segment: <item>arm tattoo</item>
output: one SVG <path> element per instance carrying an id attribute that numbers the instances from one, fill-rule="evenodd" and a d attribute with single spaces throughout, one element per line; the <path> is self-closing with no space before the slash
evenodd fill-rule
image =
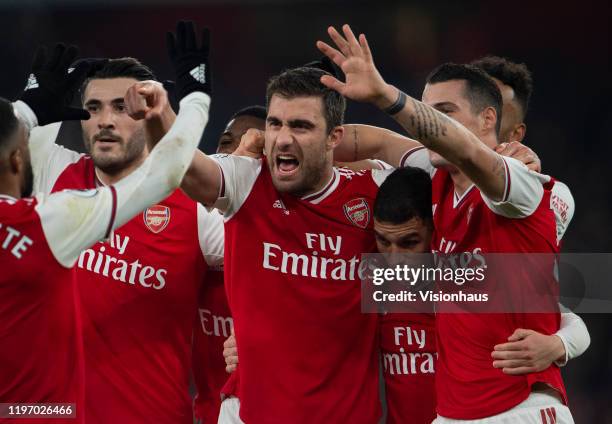
<path id="1" fill-rule="evenodd" d="M 436 139 L 447 135 L 447 125 L 452 122 L 444 115 L 438 112 L 418 101 L 411 99 L 415 112 L 411 117 L 411 123 L 417 134 L 418 140 Z"/>
<path id="2" fill-rule="evenodd" d="M 496 177 L 500 177 L 504 182 L 504 188 L 506 184 L 506 166 L 504 160 L 501 155 L 497 154 L 496 155 L 496 159 L 494 164 L 493 165 L 492 170 L 492 174 Z M 506 194 L 505 192 L 502 196 Z"/>

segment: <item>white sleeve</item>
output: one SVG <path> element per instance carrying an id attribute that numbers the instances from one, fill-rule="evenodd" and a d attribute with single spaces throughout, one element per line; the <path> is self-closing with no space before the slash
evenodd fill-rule
<path id="1" fill-rule="evenodd" d="M 178 116 L 170 129 L 139 168 L 113 186 L 100 188 L 95 190 L 77 191 L 68 190 L 50 195 L 46 198 L 39 197 L 40 201 L 36 208 L 41 219 L 45 236 L 55 257 L 62 265 L 69 267 L 73 266 L 81 251 L 96 242 L 108 236 L 111 230 L 124 224 L 145 208 L 164 199 L 178 187 L 192 159 L 208 119 L 210 99 L 208 95 L 195 91 L 182 99 Z"/>
<path id="2" fill-rule="evenodd" d="M 512 158 L 501 156 L 505 166 L 505 190 L 501 201 L 495 201 L 490 199 L 483 193 L 481 193 L 483 200 L 492 211 L 496 214 L 510 218 L 524 218 L 530 216 L 538 207 L 543 197 L 544 191 L 543 184 L 550 181 L 550 177 L 530 170 L 521 162 Z"/>
<path id="3" fill-rule="evenodd" d="M 257 178 L 261 171 L 262 164 L 262 160 L 241 156 L 222 154 L 209 156 L 216 161 L 220 169 L 222 180 L 219 197 L 213 206 L 223 212 L 226 220 L 231 218 L 240 208 L 247 198 L 254 185 Z"/>
<path id="4" fill-rule="evenodd" d="M 373 159 L 372 161 L 378 166 L 380 170 L 394 169 L 395 168 L 391 165 L 381 160 L 377 159 Z"/>
<path id="5" fill-rule="evenodd" d="M 573 217 L 575 210 L 575 204 L 574 199 L 567 185 L 559 181 L 555 181 L 552 189 L 550 203 L 556 219 L 557 241 L 558 242 L 562 239 Z"/>
<path id="6" fill-rule="evenodd" d="M 435 172 L 435 168 L 433 166 L 430 161 L 429 152 L 424 146 L 418 146 L 407 151 L 401 158 L 399 163 L 400 167 L 404 167 L 409 166 L 419 168 L 424 170 L 429 173 L 431 178 Z"/>
<path id="7" fill-rule="evenodd" d="M 207 264 L 212 267 L 217 267 L 223 265 L 224 257 L 224 228 L 223 215 L 216 209 L 208 210 L 198 202 L 197 209 L 198 237 L 201 250 L 204 258 Z"/>
<path id="8" fill-rule="evenodd" d="M 578 357 L 586 351 L 590 344 L 590 335 L 586 326 L 581 318 L 572 312 L 561 312 L 561 318 L 560 329 L 555 333 L 561 340 L 564 346 L 566 354 L 563 361 L 556 361 L 557 366 L 564 366 L 571 359 Z"/>
<path id="9" fill-rule="evenodd" d="M 34 178 L 34 193 L 50 193 L 57 179 L 67 166 L 79 160 L 83 155 L 77 152 L 72 151 L 55 143 L 61 126 L 60 122 L 54 123 L 41 127 L 37 126 L 37 120 L 35 114 L 27 104 L 21 101 L 18 101 L 13 104 L 15 110 L 22 121 L 30 129 L 29 147 Z"/>
<path id="10" fill-rule="evenodd" d="M 389 175 L 394 172 L 395 169 L 391 168 L 392 169 L 376 170 L 372 170 L 371 172 L 372 178 L 378 187 L 380 187 Z"/>

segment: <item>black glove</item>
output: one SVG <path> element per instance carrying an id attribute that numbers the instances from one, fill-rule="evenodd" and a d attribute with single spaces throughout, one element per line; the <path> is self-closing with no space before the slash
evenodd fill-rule
<path id="1" fill-rule="evenodd" d="M 310 62 L 302 66 L 307 67 L 319 69 L 324 71 L 330 74 L 336 78 L 340 80 L 343 76 L 341 69 L 329 58 L 326 56 L 322 56 L 319 60 Z"/>
<path id="2" fill-rule="evenodd" d="M 205 28 L 202 31 L 202 39 L 201 48 L 197 46 L 194 23 L 189 21 L 179 21 L 177 24 L 176 35 L 172 32 L 168 32 L 166 38 L 169 57 L 175 72 L 176 93 L 176 97 L 179 101 L 189 94 L 195 91 L 200 91 L 210 95 L 212 91 L 211 74 L 209 63 L 210 35 L 209 29 Z"/>
<path id="3" fill-rule="evenodd" d="M 80 86 L 92 67 L 92 63 L 83 60 L 68 74 L 69 67 L 78 54 L 77 46 L 67 46 L 58 42 L 53 48 L 52 53 L 48 55 L 46 47 L 41 46 L 37 49 L 32 66 L 32 71 L 26 87 L 18 99 L 26 103 L 34 112 L 40 126 L 55 122 L 71 120 L 87 120 L 90 116 L 88 112 L 82 109 L 69 106 L 73 96 Z"/>

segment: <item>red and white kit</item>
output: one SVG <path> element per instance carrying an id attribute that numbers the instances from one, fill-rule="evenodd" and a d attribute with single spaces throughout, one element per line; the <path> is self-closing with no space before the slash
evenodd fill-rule
<path id="1" fill-rule="evenodd" d="M 439 313 L 436 317 L 436 337 L 439 359 L 436 371 L 437 411 L 440 416 L 452 419 L 467 420 L 491 417 L 511 409 L 529 399 L 533 384 L 541 383 L 554 389 L 566 404 L 565 390 L 557 364 L 542 372 L 521 376 L 509 376 L 492 366 L 491 353 L 496 344 L 505 342 L 516 328 L 528 328 L 546 334 L 553 334 L 559 329 L 560 313 L 453 314 Z M 557 253 L 558 247 L 555 214 L 551 205 L 551 190 L 555 182 L 550 177 L 532 172 L 516 160 L 504 157 L 506 173 L 506 188 L 502 202 L 496 202 L 489 199 L 473 185 L 461 196 L 456 195 L 450 174 L 443 170 L 432 170 L 432 197 L 435 229 L 432 244 L 433 251 L 445 254 L 466 253 L 474 256 L 489 253 Z M 427 159 L 427 151 L 423 149 L 409 156 L 406 165 L 422 166 Z M 568 408 L 553 396 L 552 408 L 560 415 L 569 414 Z M 537 405 L 532 413 L 540 417 Z"/>
<path id="2" fill-rule="evenodd" d="M 387 411 L 387 424 L 398 424 L 405 423 L 408 418 L 413 424 L 429 424 L 436 416 L 435 380 L 435 370 L 437 358 L 435 335 L 435 318 L 434 314 L 418 313 L 389 313 L 380 316 L 380 340 Z"/>
<path id="3" fill-rule="evenodd" d="M 225 363 L 223 355 L 223 343 L 231 335 L 232 319 L 225 291 L 223 266 L 210 267 L 206 275 L 206 283 L 201 286 L 198 298 L 198 313 L 194 330 L 193 343 L 193 374 L 197 391 L 194 401 L 194 409 L 195 417 L 203 423 L 216 423 L 219 415 L 221 390 L 230 375 L 225 371 Z M 213 218 L 217 220 L 219 228 L 223 229 L 223 216 L 216 210 L 212 210 Z"/>
<path id="4" fill-rule="evenodd" d="M 387 175 L 386 171 L 358 172 L 335 168 L 332 179 L 321 191 L 301 198 L 276 192 L 266 162 L 241 157 L 219 156 L 217 160 L 222 170 L 225 187 L 217 205 L 225 210 L 226 222 L 225 280 L 229 303 L 233 314 L 240 364 L 237 372 L 239 376 L 240 418 L 247 423 L 299 423 L 332 422 L 375 423 L 379 420 L 377 315 L 360 312 L 360 280 L 357 272 L 361 254 L 376 250 L 372 228 L 372 205 L 380 182 Z"/>
<path id="5" fill-rule="evenodd" d="M 85 394 L 96 401 L 104 400 L 84 390 L 84 375 L 82 333 L 76 272 L 73 267 L 83 249 L 108 236 L 113 228 L 128 221 L 146 206 L 164 198 L 177 186 L 192 157 L 208 117 L 209 96 L 194 92 L 181 101 L 181 110 L 174 125 L 143 164 L 131 174 L 113 186 L 93 190 L 65 191 L 46 196 L 42 194 L 30 199 L 17 200 L 4 196 L 0 197 L 0 268 L 4 271 L 0 275 L 0 345 L 8 348 L 0 349 L 0 402 L 72 403 L 77 416 L 76 422 L 85 422 Z M 16 102 L 15 109 L 30 129 L 36 124 L 36 115 L 22 102 Z M 45 421 L 51 422 L 75 422 L 72 418 Z M 153 163 L 163 158 L 163 163 Z"/>
<path id="6" fill-rule="evenodd" d="M 17 200 L 0 194 L 0 299 L 0 370 L 0 403 L 70 403 L 75 405 L 77 419 L 44 420 L 50 423 L 83 422 L 84 405 L 82 340 L 73 270 L 58 261 L 53 252 L 61 248 L 61 239 L 47 238 L 45 229 L 52 223 L 43 219 L 49 207 L 35 198 Z M 103 225 L 108 227 L 110 216 L 110 208 Z M 24 423 L 41 421 L 34 419 L 19 419 Z M 14 419 L 0 419 L 0 422 L 14 422 Z"/>
<path id="7" fill-rule="evenodd" d="M 82 253 L 77 262 L 77 286 L 83 309 L 87 423 L 108 423 L 120 418 L 124 423 L 192 423 L 192 403 L 188 392 L 191 367 L 191 344 L 197 308 L 197 299 L 208 265 L 218 266 L 223 260 L 223 230 L 205 208 L 189 198 L 178 188 L 170 196 L 139 214 L 111 234 L 107 241 L 98 243 Z M 53 143 L 59 126 L 51 125 L 32 132 L 30 145 L 37 189 L 56 192 L 67 188 L 88 189 L 100 186 L 92 159 L 68 150 Z M 186 121 L 180 125 L 194 125 Z"/>

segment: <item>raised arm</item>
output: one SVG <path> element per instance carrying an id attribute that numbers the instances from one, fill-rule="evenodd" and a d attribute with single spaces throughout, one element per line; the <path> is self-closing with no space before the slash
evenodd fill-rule
<path id="1" fill-rule="evenodd" d="M 407 151 L 422 146 L 419 142 L 387 129 L 367 125 L 355 124 L 346 124 L 345 129 L 344 136 L 341 142 L 334 150 L 334 160 L 340 162 L 352 162 L 370 159 L 379 159 L 395 167 L 399 167 L 401 159 Z"/>
<path id="2" fill-rule="evenodd" d="M 55 143 L 62 121 L 89 119 L 89 113 L 82 109 L 69 107 L 71 100 L 89 74 L 106 63 L 107 59 L 80 59 L 70 73 L 69 71 L 78 53 L 77 47 L 57 43 L 50 51 L 42 45 L 36 51 L 26 87 L 14 104 L 15 111 L 26 125 L 30 128 L 29 146 L 34 176 L 34 184 L 35 192 L 49 192 L 58 176 L 68 164 L 75 162 L 82 156 L 78 153 L 67 149 Z"/>
<path id="3" fill-rule="evenodd" d="M 331 26 L 328 31 L 337 49 L 321 41 L 317 41 L 317 47 L 337 64 L 345 72 L 346 82 L 341 82 L 330 75 L 322 76 L 322 83 L 351 99 L 359 101 L 370 102 L 382 110 L 388 111 L 406 130 L 409 134 L 413 134 L 427 148 L 438 153 L 467 175 L 490 199 L 497 201 L 502 200 L 506 186 L 506 166 L 501 156 L 485 145 L 472 133 L 462 125 L 431 107 L 413 98 L 407 96 L 396 88 L 386 83 L 376 68 L 365 35 L 361 34 L 358 40 L 347 24 L 343 28 L 344 37 Z"/>
<path id="4" fill-rule="evenodd" d="M 111 230 L 122 225 L 144 209 L 164 199 L 178 187 L 192 159 L 208 119 L 210 98 L 207 94 L 193 90 L 180 103 L 181 108 L 176 120 L 170 129 L 139 168 L 115 185 L 94 190 L 78 191 L 65 191 L 41 198 L 37 210 L 42 219 L 45 235 L 57 260 L 66 267 L 72 266 L 77 259 L 81 251 L 97 241 L 109 236 Z M 156 97 L 165 95 L 161 86 L 145 82 L 137 83 L 136 90 L 150 101 Z"/>

